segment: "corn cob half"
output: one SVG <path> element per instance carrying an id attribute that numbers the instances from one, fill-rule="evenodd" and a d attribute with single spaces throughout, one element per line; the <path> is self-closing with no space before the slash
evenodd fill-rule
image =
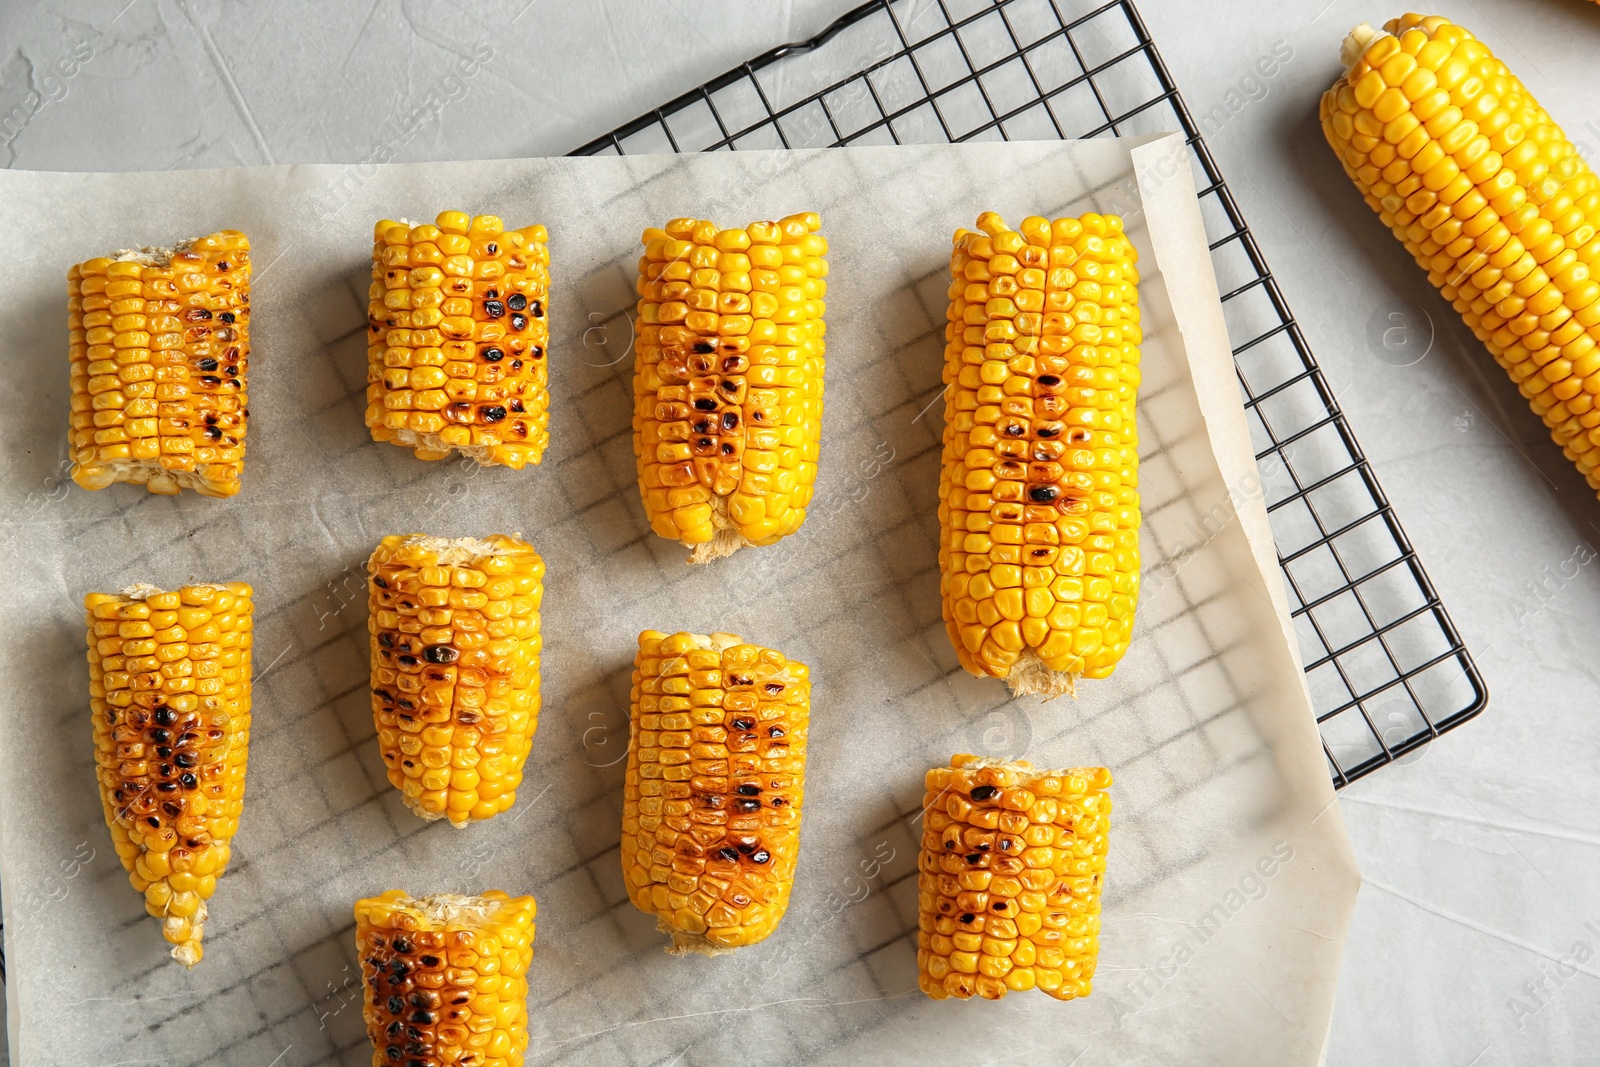
<path id="1" fill-rule="evenodd" d="M 439 461 L 458 451 L 484 465 L 499 464 L 518 469 L 541 460 L 548 441 L 548 347 L 549 261 L 546 228 L 538 225 L 507 231 L 498 217 L 445 211 L 430 226 L 385 220 L 376 223 L 368 324 L 368 378 L 366 422 L 374 439 L 412 448 L 419 459 Z"/>
<path id="2" fill-rule="evenodd" d="M 245 583 L 187 585 L 170 592 L 139 584 L 118 594 L 90 593 L 86 598 L 91 707 L 100 796 L 115 848 L 134 888 L 144 894 L 147 911 L 159 919 L 173 958 L 191 967 L 201 959 L 207 903 L 228 863 L 242 808 L 251 719 L 252 589 Z"/>
<path id="3" fill-rule="evenodd" d="M 809 671 L 803 664 L 729 634 L 701 635 L 647 631 L 640 634 L 632 686 L 632 737 L 626 770 L 621 859 L 629 898 L 642 911 L 657 917 L 659 930 L 673 938 L 668 952 L 714 955 L 763 940 L 772 933 L 787 908 L 797 861 L 810 696 Z"/>
<path id="4" fill-rule="evenodd" d="M 386 536 L 369 559 L 369 620 L 372 705 L 379 744 L 391 784 L 401 790 L 406 805 L 424 819 L 448 818 L 455 827 L 490 817 L 513 806 L 536 728 L 540 706 L 540 610 L 545 563 L 529 544 L 508 536 L 451 539 L 416 534 Z"/>
<path id="5" fill-rule="evenodd" d="M 1139 583 L 1136 394 L 1140 379 L 1137 251 L 1123 234 L 1121 218 L 1094 214 L 1053 221 L 1030 216 L 1013 232 L 993 213 L 982 214 L 976 231 L 956 230 L 952 255 L 945 366 L 946 412 L 940 501 L 943 616 L 957 656 L 968 672 L 1005 678 L 1017 695 L 1073 693 L 1077 678 L 1110 676 L 1129 643 Z"/>
<path id="6" fill-rule="evenodd" d="M 71 435 L 75 482 L 87 489 L 100 489 L 116 482 L 140 483 L 153 493 L 174 494 L 186 487 L 215 498 L 239 492 L 248 418 L 247 371 L 249 351 L 250 267 L 248 238 L 238 231 L 225 230 L 175 246 L 122 251 L 74 265 L 68 272 L 71 375 Z"/>
<path id="7" fill-rule="evenodd" d="M 470 1067 L 522 1067 L 527 1043 L 527 972 L 533 955 L 536 903 L 532 896 L 511 897 L 499 890 L 473 896 L 445 894 L 414 899 L 398 889 L 358 901 L 354 907 L 357 949 L 364 982 L 363 1016 L 373 1048 L 372 1067 L 411 1065 Z"/>
<path id="8" fill-rule="evenodd" d="M 712 222 L 683 218 L 645 231 L 639 268 L 633 430 L 643 504 L 654 532 L 692 548 L 690 562 L 708 562 L 744 547 L 769 545 L 800 528 L 812 496 L 817 467 L 822 414 L 827 248 L 817 213 L 806 213 L 732 229 L 719 229 Z"/>
<path id="9" fill-rule="evenodd" d="M 1346 39 L 1341 54 L 1348 70 L 1321 99 L 1320 116 L 1325 135 L 1359 190 L 1510 376 L 1593 489 L 1600 490 L 1600 409 L 1595 406 L 1600 390 L 1600 282 L 1594 276 L 1600 255 L 1600 182 L 1571 142 L 1510 70 L 1468 31 L 1442 18 L 1409 14 L 1386 23 L 1382 34 L 1363 24 Z"/>
<path id="10" fill-rule="evenodd" d="M 997 1000 L 1009 992 L 1037 988 L 1061 1001 L 1089 995 L 1097 958 L 1100 908 L 1108 845 L 1111 773 L 1103 768 L 1039 771 L 1028 763 L 955 755 L 948 766 L 927 772 L 919 872 L 918 986 L 933 999 L 982 997 Z"/>

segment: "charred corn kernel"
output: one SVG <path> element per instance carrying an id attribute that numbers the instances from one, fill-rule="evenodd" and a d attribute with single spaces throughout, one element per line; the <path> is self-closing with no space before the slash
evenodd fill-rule
<path id="1" fill-rule="evenodd" d="M 247 366 L 249 353 L 250 277 L 249 241 L 241 231 L 224 230 L 168 248 L 125 250 L 75 265 L 68 272 L 71 379 L 70 439 L 76 483 L 92 491 L 120 481 L 142 484 L 152 493 L 174 494 L 187 487 L 207 496 L 228 497 L 239 492 L 248 419 Z"/>
<path id="2" fill-rule="evenodd" d="M 810 695 L 809 668 L 773 650 L 745 643 L 733 634 L 700 635 L 641 632 L 631 694 L 632 739 L 626 768 L 621 857 L 627 891 L 635 907 L 658 918 L 657 929 L 672 936 L 669 953 L 698 952 L 713 955 L 764 940 L 776 927 L 788 905 L 798 852 Z"/>
<path id="3" fill-rule="evenodd" d="M 419 459 L 438 461 L 458 451 L 482 464 L 519 468 L 540 462 L 548 442 L 549 259 L 546 227 L 537 225 L 506 231 L 500 218 L 445 211 L 430 226 L 383 219 L 375 227 L 368 324 L 368 376 L 366 422 L 374 439 L 412 448 Z"/>
<path id="4" fill-rule="evenodd" d="M 959 660 L 970 673 L 1005 678 L 1015 693 L 1053 696 L 1074 691 L 1077 678 L 1110 676 L 1129 643 L 1139 585 L 1138 447 L 1134 408 L 1140 379 L 1137 253 L 1117 216 L 1092 214 L 1053 221 L 1031 216 L 1014 232 L 993 212 L 979 216 L 976 231 L 956 230 L 953 244 L 944 376 L 946 412 L 940 502 L 943 617 Z"/>
<path id="5" fill-rule="evenodd" d="M 355 903 L 356 945 L 364 985 L 363 1016 L 373 1048 L 372 1067 L 395 1067 L 402 1064 L 467 1065 L 474 1067 L 521 1067 L 528 1041 L 526 1001 L 528 995 L 527 972 L 533 956 L 536 909 L 535 898 L 490 891 L 478 896 L 443 894 L 414 899 L 398 889 Z"/>
<path id="6" fill-rule="evenodd" d="M 1592 488 L 1600 492 L 1600 433 L 1586 416 L 1600 385 L 1600 278 L 1595 277 L 1600 251 L 1600 181 L 1564 133 L 1508 68 L 1468 31 L 1442 18 L 1408 14 L 1385 24 L 1385 33 L 1363 24 L 1347 36 L 1340 54 L 1348 70 L 1321 99 L 1320 116 L 1325 135 L 1362 194 L 1513 380 Z"/>
<path id="7" fill-rule="evenodd" d="M 169 593 L 141 583 L 116 594 L 92 593 L 85 596 L 90 687 L 97 774 L 104 814 L 116 850 L 134 888 L 144 893 L 147 911 L 161 921 L 173 958 L 191 967 L 201 959 L 208 900 L 227 865 L 242 808 L 251 721 L 252 588 L 244 583 L 187 585 Z"/>
<path id="8" fill-rule="evenodd" d="M 390 783 L 402 792 L 405 804 L 423 819 L 448 818 L 455 827 L 490 817 L 513 806 L 540 713 L 540 613 L 545 563 L 529 544 L 508 536 L 451 539 L 416 534 L 386 536 L 368 560 L 371 699 L 380 749 Z"/>
<path id="9" fill-rule="evenodd" d="M 822 417 L 827 249 L 815 212 L 719 231 L 712 222 L 684 218 L 644 231 L 638 279 L 638 324 L 635 335 L 634 444 L 646 514 L 654 532 L 692 548 L 690 562 L 705 563 L 747 546 L 767 546 L 800 528 L 813 495 Z"/>
<path id="10" fill-rule="evenodd" d="M 1096 964 L 1109 825 L 1111 775 L 1107 769 L 1035 770 L 1028 762 L 955 755 L 947 768 L 934 768 L 926 774 L 923 834 L 919 855 L 919 927 L 917 956 L 920 988 L 933 999 L 1002 998 L 1008 990 L 1040 989 L 1062 1000 L 1089 995 Z"/>

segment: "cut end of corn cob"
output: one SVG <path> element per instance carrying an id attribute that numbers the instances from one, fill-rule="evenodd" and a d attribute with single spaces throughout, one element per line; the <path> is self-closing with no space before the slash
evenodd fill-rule
<path id="1" fill-rule="evenodd" d="M 919 856 L 919 908 L 918 963 L 920 989 L 933 999 L 981 997 L 998 1001 L 1009 992 L 1037 988 L 1061 1001 L 1089 995 L 1097 958 L 1100 908 L 1108 843 L 1111 775 L 1107 769 L 1037 770 L 1028 763 L 963 755 L 952 756 L 949 767 L 931 769 L 926 776 L 924 831 Z"/>
<path id="2" fill-rule="evenodd" d="M 201 959 L 208 900 L 227 865 L 242 808 L 251 719 L 250 670 L 253 602 L 251 586 L 243 583 L 189 585 L 169 592 L 141 582 L 118 594 L 92 593 L 85 596 L 90 687 L 97 774 L 104 814 L 116 850 L 134 888 L 144 895 L 147 912 L 160 920 L 173 957 L 190 968 Z"/>
<path id="3" fill-rule="evenodd" d="M 383 219 L 374 226 L 373 279 L 369 293 L 367 424 L 374 439 L 412 448 L 419 459 L 440 460 L 458 452 L 484 465 L 503 465 L 518 469 L 541 460 L 548 441 L 548 317 L 550 276 L 546 228 L 536 225 L 508 232 L 499 218 L 446 210 L 430 226 Z"/>
<path id="4" fill-rule="evenodd" d="M 374 1049 L 373 1065 L 412 1063 L 521 1067 L 527 1044 L 527 973 L 533 955 L 536 903 L 532 896 L 511 897 L 497 890 L 474 896 L 443 894 L 414 899 L 398 889 L 355 903 L 356 941 L 364 988 L 363 1018 Z"/>
<path id="5" fill-rule="evenodd" d="M 640 634 L 631 699 L 632 738 L 626 771 L 621 860 L 630 900 L 643 912 L 657 917 L 659 930 L 672 936 L 667 952 L 715 955 L 764 940 L 776 927 L 788 905 L 798 853 L 810 692 L 809 671 L 805 665 L 731 635 L 646 632 Z"/>
<path id="6" fill-rule="evenodd" d="M 1118 217 L 1093 214 L 1051 221 L 1030 216 L 1013 232 L 995 213 L 983 213 L 975 231 L 957 230 L 954 239 L 945 367 L 946 417 L 940 497 L 942 600 L 947 629 L 962 666 L 974 674 L 1005 678 L 1017 695 L 1075 693 L 1076 679 L 1109 677 L 1129 645 L 1139 581 L 1136 395 L 1140 379 L 1136 253 Z"/>
<path id="7" fill-rule="evenodd" d="M 804 213 L 740 228 L 720 229 L 710 221 L 682 218 L 645 231 L 639 268 L 635 374 L 634 441 L 645 510 L 654 532 L 692 548 L 691 563 L 706 563 L 744 547 L 769 545 L 800 528 L 814 489 L 822 416 L 827 248 L 818 214 Z"/>
<path id="8" fill-rule="evenodd" d="M 1364 22 L 1352 29 L 1340 46 L 1340 61 L 1347 69 L 1354 64 L 1376 38 L 1383 35 L 1382 31 L 1375 30 L 1370 24 Z"/>
<path id="9" fill-rule="evenodd" d="M 1327 139 L 1369 206 L 1379 214 L 1513 380 L 1567 456 L 1597 491 L 1600 483 L 1600 282 L 1594 275 L 1600 256 L 1600 181 L 1573 144 L 1517 78 L 1473 34 L 1441 17 L 1408 14 L 1385 24 L 1385 33 L 1356 31 L 1341 53 L 1349 69 L 1321 99 L 1320 118 Z"/>
<path id="10" fill-rule="evenodd" d="M 125 250 L 77 264 L 68 271 L 71 384 L 70 437 L 76 483 L 90 490 L 121 482 L 143 484 L 151 493 L 174 494 L 187 487 L 207 496 L 230 497 L 240 489 L 248 415 L 246 385 L 249 350 L 250 243 L 242 232 L 226 230 L 166 248 Z"/>
<path id="11" fill-rule="evenodd" d="M 447 538 L 414 534 L 386 536 L 368 560 L 371 687 L 375 726 L 388 777 L 410 809 L 424 819 L 448 818 L 457 828 L 513 807 L 540 710 L 540 611 L 545 564 L 532 546 L 513 537 Z"/>

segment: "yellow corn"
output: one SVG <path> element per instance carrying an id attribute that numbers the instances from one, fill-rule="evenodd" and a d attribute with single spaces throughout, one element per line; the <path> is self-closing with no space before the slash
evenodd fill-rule
<path id="1" fill-rule="evenodd" d="M 443 894 L 414 899 L 398 889 L 355 903 L 356 942 L 364 986 L 363 1016 L 373 1048 L 372 1067 L 415 1065 L 471 1067 L 522 1067 L 527 1044 L 526 976 L 533 954 L 536 907 L 534 898 L 490 891 L 478 896 Z"/>
<path id="2" fill-rule="evenodd" d="M 384 220 L 376 223 L 369 302 L 367 420 L 373 439 L 413 448 L 418 459 L 440 460 L 457 451 L 485 465 L 496 464 L 517 468 L 540 462 L 548 441 L 548 347 L 549 261 L 546 228 L 536 225 L 508 232 L 498 217 L 446 210 L 431 226 Z"/>
<path id="3" fill-rule="evenodd" d="M 91 705 L 100 796 L 115 848 L 134 888 L 144 894 L 147 912 L 160 919 L 174 959 L 191 967 L 200 960 L 207 903 L 227 865 L 242 808 L 251 719 L 252 589 L 245 583 L 187 585 L 170 592 L 139 584 L 116 594 L 92 593 L 85 597 Z"/>
<path id="4" fill-rule="evenodd" d="M 636 908 L 657 917 L 659 930 L 672 936 L 671 953 L 697 952 L 713 955 L 764 940 L 776 927 L 788 905 L 798 853 L 810 692 L 809 671 L 803 664 L 729 634 L 701 635 L 641 632 L 631 695 L 632 740 L 626 769 L 621 858 L 627 891 Z"/>
<path id="5" fill-rule="evenodd" d="M 1322 98 L 1320 112 L 1324 133 L 1367 202 L 1388 225 L 1514 381 L 1591 487 L 1600 491 L 1600 411 L 1595 402 L 1600 390 L 1600 282 L 1594 276 L 1600 255 L 1600 183 L 1573 145 L 1517 78 L 1470 32 L 1444 19 L 1410 14 L 1385 24 L 1386 34 L 1362 25 L 1347 38 L 1341 53 L 1348 70 Z"/>
<path id="6" fill-rule="evenodd" d="M 386 536 L 368 561 L 371 697 L 378 740 L 390 783 L 402 791 L 405 804 L 423 819 L 447 818 L 457 827 L 490 817 L 513 806 L 537 724 L 540 707 L 540 608 L 545 565 L 531 545 L 508 536 L 450 539 L 414 534 Z"/>
<path id="7" fill-rule="evenodd" d="M 1023 760 L 1008 762 L 956 754 L 947 768 L 931 769 L 926 776 L 923 835 L 919 858 L 919 908 L 918 963 L 920 989 L 934 999 L 982 997 L 996 1001 L 1009 992 L 1037 988 L 1062 1001 L 1089 995 L 1096 964 L 1109 826 L 1111 774 L 1104 767 L 1042 772 Z"/>
<path id="8" fill-rule="evenodd" d="M 1073 692 L 1077 678 L 1110 676 L 1129 643 L 1139 583 L 1136 394 L 1140 379 L 1136 252 L 1116 216 L 1089 215 L 1052 221 L 1030 216 L 1013 232 L 992 212 L 977 218 L 978 232 L 956 230 L 952 255 L 945 366 L 946 412 L 940 500 L 943 617 L 959 660 L 970 673 L 1005 678 L 1017 695 Z"/>
<path id="9" fill-rule="evenodd" d="M 769 545 L 800 528 L 812 496 L 817 467 L 822 414 L 827 248 L 817 213 L 806 213 L 721 231 L 712 222 L 683 218 L 645 231 L 639 267 L 634 389 L 634 444 L 646 514 L 655 532 L 692 548 L 691 562 L 708 562 L 744 547 Z"/>
<path id="10" fill-rule="evenodd" d="M 101 489 L 115 482 L 140 483 L 153 493 L 174 494 L 187 487 L 208 496 L 227 497 L 239 492 L 248 417 L 246 385 L 249 350 L 250 286 L 249 241 L 242 232 L 225 230 L 166 249 L 149 248 L 119 252 L 75 265 L 68 272 L 71 375 L 71 434 L 75 482 L 87 489 Z"/>

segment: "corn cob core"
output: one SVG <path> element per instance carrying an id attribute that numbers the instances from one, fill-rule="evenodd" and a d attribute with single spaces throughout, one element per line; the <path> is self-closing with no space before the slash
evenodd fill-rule
<path id="1" fill-rule="evenodd" d="M 191 584 L 169 592 L 141 583 L 116 594 L 92 593 L 85 596 L 91 707 L 100 798 L 116 851 L 134 888 L 144 894 L 147 912 L 160 919 L 173 958 L 191 967 L 200 960 L 207 905 L 227 864 L 242 808 L 251 718 L 250 670 L 253 600 L 249 584 Z"/>
<path id="2" fill-rule="evenodd" d="M 701 635 L 647 631 L 640 634 L 632 687 L 632 739 L 626 772 L 621 857 L 628 893 L 636 908 L 657 917 L 659 930 L 672 936 L 669 952 L 714 955 L 765 939 L 776 927 L 788 905 L 798 853 L 810 692 L 808 667 L 773 650 L 746 643 L 733 634 Z"/>
<path id="3" fill-rule="evenodd" d="M 1123 234 L 1121 218 L 1092 214 L 1053 221 L 1031 216 L 1014 232 L 993 212 L 978 217 L 978 232 L 957 229 L 952 252 L 945 367 L 946 415 L 940 499 L 943 618 L 961 664 L 971 673 L 1005 678 L 1017 695 L 1074 693 L 1076 678 L 1110 676 L 1129 643 L 1139 583 L 1136 394 L 1140 379 L 1137 251 Z"/>
<path id="4" fill-rule="evenodd" d="M 1037 988 L 1062 1001 L 1089 994 L 1097 960 L 1100 907 L 1108 844 L 1111 775 L 1104 767 L 1042 772 L 1023 760 L 1008 761 L 956 754 L 948 767 L 929 770 L 926 779 L 924 830 L 919 857 L 919 908 L 918 963 L 920 989 L 934 999 L 982 997 L 997 1000 L 1009 992 Z"/>
<path id="5" fill-rule="evenodd" d="M 419 459 L 440 460 L 457 451 L 485 465 L 500 464 L 516 469 L 540 461 L 548 442 L 548 346 L 549 262 L 546 228 L 536 225 L 508 232 L 498 217 L 446 210 L 431 226 L 384 219 L 376 224 L 368 325 L 368 378 L 366 422 L 374 439 L 412 448 Z"/>
<path id="6" fill-rule="evenodd" d="M 457 828 L 512 807 L 532 741 L 540 708 L 540 610 L 545 563 L 529 544 L 508 536 L 451 539 L 414 534 L 386 536 L 369 559 L 369 619 L 372 704 L 380 749 L 391 784 L 402 791 L 405 804 L 424 819 L 448 818 Z"/>
<path id="7" fill-rule="evenodd" d="M 1514 381 L 1592 488 L 1600 490 L 1600 409 L 1595 406 L 1600 390 L 1600 283 L 1594 276 L 1600 255 L 1600 182 L 1562 131 L 1508 68 L 1466 30 L 1442 18 L 1409 14 L 1386 23 L 1382 35 L 1363 25 L 1347 38 L 1341 54 L 1349 69 L 1321 99 L 1320 118 L 1326 137 L 1368 203 L 1388 225 Z"/>
<path id="8" fill-rule="evenodd" d="M 225 230 L 172 247 L 125 250 L 77 264 L 68 271 L 71 378 L 71 437 L 75 482 L 87 489 L 101 489 L 115 482 L 138 482 L 154 493 L 175 494 L 185 487 L 216 498 L 239 492 L 248 414 L 246 385 L 249 344 L 249 240 L 239 231 Z"/>
<path id="9" fill-rule="evenodd" d="M 478 896 L 443 894 L 414 899 L 396 889 L 359 902 L 355 906 L 357 948 L 364 982 L 364 1019 L 373 1047 L 372 1067 L 418 1064 L 461 1067 L 522 1067 L 527 1044 L 526 975 L 533 953 L 536 907 L 534 898 L 490 891 Z"/>
<path id="10" fill-rule="evenodd" d="M 633 430 L 641 489 L 651 529 L 692 549 L 690 562 L 705 563 L 746 546 L 771 544 L 800 528 L 812 496 L 818 460 L 822 410 L 827 252 L 817 213 L 805 213 L 733 229 L 719 229 L 713 222 L 684 218 L 643 231 L 644 254 L 639 261 Z"/>

